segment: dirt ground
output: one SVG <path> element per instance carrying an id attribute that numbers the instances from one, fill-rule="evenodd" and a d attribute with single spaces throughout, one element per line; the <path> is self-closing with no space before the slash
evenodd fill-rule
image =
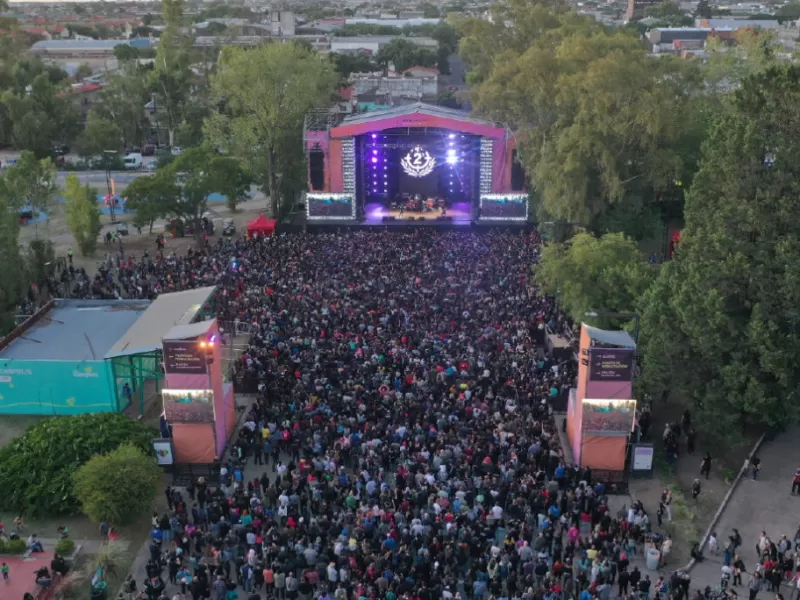
<path id="1" fill-rule="evenodd" d="M 96 272 L 98 266 L 107 253 L 117 254 L 119 248 L 115 245 L 109 246 L 100 241 L 94 256 L 85 257 L 80 255 L 65 221 L 64 204 L 55 204 L 48 219 L 40 223 L 22 226 L 20 233 L 20 244 L 25 245 L 32 239 L 44 237 L 50 239 L 54 244 L 57 256 L 66 257 L 68 249 L 73 248 L 75 266 L 84 268 L 90 273 Z M 209 203 L 209 212 L 212 212 L 217 232 L 212 239 L 216 239 L 221 233 L 223 219 L 232 218 L 237 228 L 236 237 L 242 235 L 246 229 L 247 224 L 260 214 L 270 215 L 268 203 L 263 194 L 253 189 L 251 195 L 252 199 L 238 206 L 236 212 L 232 212 L 228 207 L 221 203 Z M 145 228 L 140 235 L 134 227 L 129 226 L 129 234 L 122 238 L 125 256 L 141 257 L 146 249 L 151 255 L 155 253 L 155 241 L 157 236 L 164 231 L 165 221 L 160 219 L 155 224 L 151 234 Z M 184 254 L 195 242 L 193 237 L 177 238 L 168 237 L 165 251 L 169 253 Z M 102 237 L 108 231 L 116 231 L 118 225 L 112 224 L 110 215 L 102 215 Z M 116 221 L 132 221 L 132 213 L 116 214 Z M 106 184 L 94 184 L 99 193 L 104 191 Z M 124 193 L 124 186 L 120 185 L 117 193 Z"/>

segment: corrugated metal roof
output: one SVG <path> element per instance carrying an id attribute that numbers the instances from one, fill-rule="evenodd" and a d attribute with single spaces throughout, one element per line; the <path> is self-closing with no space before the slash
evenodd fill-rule
<path id="1" fill-rule="evenodd" d="M 585 329 L 591 340 L 607 345 L 628 348 L 636 348 L 636 345 L 632 337 L 626 331 L 614 331 L 604 330 L 587 325 L 584 322 L 582 325 Z"/>
<path id="2" fill-rule="evenodd" d="M 51 310 L 21 336 L 11 342 L 0 354 L 0 361 L 23 360 L 71 360 L 75 361 L 101 360 L 118 339 L 146 312 L 151 303 L 146 300 L 69 300 L 59 299 Z"/>
<path id="3" fill-rule="evenodd" d="M 138 40 L 114 39 L 112 40 L 50 40 L 40 41 L 33 44 L 30 49 L 32 51 L 43 50 L 52 51 L 56 50 L 105 49 L 111 50 L 118 45 L 130 45 L 138 47 L 151 46 L 150 40 Z"/>
<path id="4" fill-rule="evenodd" d="M 160 348 L 163 336 L 176 325 L 187 325 L 191 322 L 214 291 L 216 286 L 209 286 L 185 291 L 163 294 L 159 295 L 139 319 L 130 327 L 105 356 L 105 359 L 151 352 Z"/>

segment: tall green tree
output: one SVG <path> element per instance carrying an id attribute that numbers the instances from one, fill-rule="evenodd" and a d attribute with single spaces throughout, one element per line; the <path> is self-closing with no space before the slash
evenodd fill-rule
<path id="1" fill-rule="evenodd" d="M 216 154 L 208 145 L 185 151 L 164 169 L 163 180 L 161 173 L 157 173 L 153 185 L 158 187 L 150 192 L 169 201 L 166 213 L 180 218 L 193 225 L 195 232 L 200 236 L 200 219 L 207 210 L 209 197 L 214 193 L 233 195 L 228 198 L 229 206 L 233 206 L 244 198 L 243 181 L 247 181 L 248 175 L 238 160 Z M 173 195 L 172 181 L 177 188 L 178 194 Z"/>
<path id="2" fill-rule="evenodd" d="M 97 205 L 96 194 L 93 188 L 89 184 L 83 185 L 74 173 L 68 176 L 64 190 L 66 221 L 68 227 L 80 251 L 83 256 L 92 256 L 96 250 L 99 234 L 102 228 L 101 219 L 101 212 Z"/>
<path id="3" fill-rule="evenodd" d="M 151 234 L 155 220 L 166 216 L 181 194 L 173 171 L 162 167 L 154 175 L 147 177 L 139 177 L 125 188 L 126 204 L 129 210 L 134 210 L 133 224 L 138 227 L 148 227 Z"/>
<path id="4" fill-rule="evenodd" d="M 72 140 L 78 132 L 79 114 L 70 97 L 58 95 L 62 85 L 53 81 L 53 73 L 36 63 L 31 63 L 39 72 L 30 80 L 31 70 L 14 67 L 12 74 L 14 81 L 14 87 L 5 91 L 0 98 L 10 124 L 10 133 L 15 147 L 20 150 L 30 150 L 39 158 L 50 156 L 54 142 L 64 142 Z"/>
<path id="5" fill-rule="evenodd" d="M 117 124 L 102 117 L 99 112 L 92 110 L 88 116 L 84 130 L 78 139 L 78 150 L 81 156 L 87 157 L 100 156 L 107 150 L 112 150 L 117 151 L 121 148 L 122 140 L 122 133 L 120 128 Z"/>
<path id="6" fill-rule="evenodd" d="M 667 0 L 648 7 L 645 12 L 646 16 L 657 20 L 658 25 L 668 27 L 684 27 L 693 25 L 693 17 L 688 13 L 683 11 L 677 3 L 671 0 Z"/>
<path id="7" fill-rule="evenodd" d="M 16 308 L 24 297 L 27 287 L 24 275 L 24 262 L 20 253 L 19 238 L 19 221 L 17 209 L 9 203 L 7 194 L 3 191 L 0 195 L 0 335 L 4 335 L 11 331 L 15 325 L 14 319 Z M 0 191 L 4 188 L 3 181 L 0 181 Z"/>
<path id="8" fill-rule="evenodd" d="M 185 122 L 187 106 L 193 102 L 193 83 L 195 77 L 191 69 L 192 59 L 192 38 L 183 33 L 184 21 L 183 9 L 184 0 L 162 0 L 162 16 L 165 27 L 160 36 L 153 70 L 151 74 L 151 88 L 156 95 L 156 108 L 158 112 L 159 126 L 167 129 L 168 142 L 170 146 L 176 145 L 176 135 L 181 124 Z"/>
<path id="9" fill-rule="evenodd" d="M 410 40 L 405 38 L 395 38 L 390 43 L 380 48 L 376 56 L 376 61 L 380 64 L 385 66 L 392 63 L 397 71 L 403 71 L 413 66 L 434 67 L 437 63 L 437 54 L 426 48 L 422 47 Z"/>
<path id="10" fill-rule="evenodd" d="M 683 190 L 693 176 L 707 117 L 695 107 L 699 80 L 698 67 L 669 58 L 653 62 L 632 31 L 604 27 L 592 18 L 572 13 L 562 3 L 531 0 L 508 0 L 492 7 L 493 22 L 460 21 L 456 24 L 461 33 L 460 51 L 470 67 L 474 105 L 480 112 L 514 130 L 521 162 L 535 185 L 540 211 L 557 220 L 583 222 L 592 232 L 622 231 L 638 239 L 652 234 L 666 217 L 682 213 Z"/>
<path id="11" fill-rule="evenodd" d="M 144 107 L 151 99 L 150 94 L 151 74 L 133 65 L 123 65 L 119 73 L 110 75 L 106 84 L 99 94 L 90 114 L 96 114 L 99 118 L 112 123 L 119 129 L 122 147 L 137 146 L 146 141 L 149 128 Z"/>
<path id="12" fill-rule="evenodd" d="M 4 176 L 5 185 L 11 205 L 17 210 L 23 207 L 29 207 L 36 214 L 48 214 L 52 206 L 58 187 L 56 183 L 57 173 L 56 166 L 50 158 L 37 159 L 33 152 L 25 151 L 20 156 L 16 164 L 7 169 Z"/>
<path id="13" fill-rule="evenodd" d="M 301 139 L 305 115 L 315 107 L 326 105 L 332 96 L 338 78 L 329 61 L 301 46 L 291 43 L 263 45 L 255 49 L 223 48 L 218 68 L 212 79 L 214 96 L 225 102 L 206 122 L 206 134 L 215 146 L 225 149 L 244 162 L 260 187 L 270 199 L 273 217 L 280 217 L 282 207 L 289 205 L 304 187 L 305 179 L 298 178 L 297 173 L 305 170 L 305 158 L 303 153 L 291 150 L 300 147 L 296 140 Z"/>
<path id="14" fill-rule="evenodd" d="M 800 186 L 800 67 L 774 66 L 745 79 L 713 126 L 703 152 L 700 169 L 691 187 L 686 204 L 686 224 L 674 259 L 648 294 L 643 330 L 646 384 L 652 393 L 675 390 L 695 401 L 707 426 L 722 437 L 750 423 L 778 427 L 798 417 L 800 374 L 796 368 L 800 355 Z"/>
<path id="15" fill-rule="evenodd" d="M 607 234 L 599 238 L 587 233 L 579 233 L 566 244 L 550 244 L 544 247 L 535 277 L 543 292 L 555 296 L 565 311 L 576 321 L 592 321 L 586 317 L 586 312 L 631 312 L 636 310 L 642 297 L 653 281 L 656 273 L 653 266 L 649 265 L 634 241 L 621 234 Z M 601 317 L 597 324 L 602 325 L 606 324 Z"/>

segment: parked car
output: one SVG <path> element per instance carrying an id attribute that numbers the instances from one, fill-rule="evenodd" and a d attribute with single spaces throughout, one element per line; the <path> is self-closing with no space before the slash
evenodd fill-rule
<path id="1" fill-rule="evenodd" d="M 143 161 L 141 153 L 130 153 L 124 157 L 124 165 L 125 169 L 139 169 L 142 167 Z"/>
<path id="2" fill-rule="evenodd" d="M 158 166 L 158 160 L 150 160 L 146 165 L 146 170 L 151 171 L 149 172 L 154 172 L 157 170 Z"/>
<path id="3" fill-rule="evenodd" d="M 183 147 L 173 146 L 170 151 L 173 156 L 179 156 L 183 151 Z"/>
<path id="4" fill-rule="evenodd" d="M 11 158 L 7 158 L 2 164 L 3 169 L 16 165 L 17 161 L 17 159 L 12 157 Z"/>

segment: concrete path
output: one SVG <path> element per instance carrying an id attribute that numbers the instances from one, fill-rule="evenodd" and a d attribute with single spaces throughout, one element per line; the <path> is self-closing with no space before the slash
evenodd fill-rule
<path id="1" fill-rule="evenodd" d="M 744 541 L 738 552 L 751 575 L 759 561 L 755 546 L 763 530 L 776 545 L 782 534 L 794 544 L 794 538 L 800 524 L 800 496 L 791 496 L 791 483 L 796 468 L 800 467 L 800 446 L 798 442 L 800 428 L 796 427 L 780 435 L 773 441 L 764 443 L 758 456 L 761 460 L 761 470 L 756 481 L 746 478 L 741 481 L 724 510 L 715 529 L 720 544 L 720 553 L 716 556 L 707 556 L 705 560 L 694 567 L 691 574 L 693 587 L 718 586 L 720 582 L 722 559 L 721 549 L 734 528 L 738 529 Z M 764 589 L 759 596 L 767 599 L 771 595 Z M 746 586 L 750 576 L 745 576 L 742 583 Z M 783 592 L 787 597 L 788 586 Z"/>

